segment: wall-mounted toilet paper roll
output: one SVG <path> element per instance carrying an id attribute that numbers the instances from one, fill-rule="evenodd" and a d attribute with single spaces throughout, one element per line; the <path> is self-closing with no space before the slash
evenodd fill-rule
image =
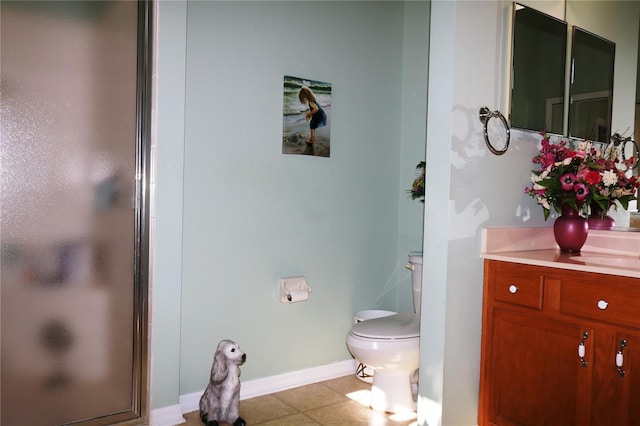
<path id="1" fill-rule="evenodd" d="M 311 287 L 308 284 L 304 276 L 293 276 L 291 277 L 284 277 L 279 280 L 279 299 L 281 303 L 289 303 L 304 301 L 308 300 L 309 295 L 312 291 Z"/>
<path id="2" fill-rule="evenodd" d="M 298 290 L 294 291 L 290 291 L 287 295 L 287 300 L 291 303 L 296 302 L 305 301 L 309 298 L 309 293 L 305 290 Z"/>

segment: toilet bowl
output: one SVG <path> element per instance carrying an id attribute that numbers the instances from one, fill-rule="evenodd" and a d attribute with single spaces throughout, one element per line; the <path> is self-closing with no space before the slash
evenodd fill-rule
<path id="1" fill-rule="evenodd" d="M 406 312 L 382 318 L 364 321 L 354 325 L 347 339 L 347 345 L 352 354 L 362 362 L 374 370 L 371 392 L 371 408 L 380 411 L 393 412 L 416 411 L 416 405 L 411 386 L 411 375 L 419 367 L 419 317 L 415 314 Z"/>
<path id="2" fill-rule="evenodd" d="M 415 312 L 404 312 L 380 318 L 371 319 L 356 323 L 352 328 L 347 338 L 347 346 L 354 357 L 374 371 L 371 392 L 371 408 L 376 410 L 396 413 L 416 410 L 416 397 L 413 387 L 412 378 L 419 366 L 420 312 L 420 301 L 422 274 L 422 253 L 411 253 L 409 257 L 410 263 L 407 267 L 412 270 L 414 306 Z"/>
<path id="3" fill-rule="evenodd" d="M 354 317 L 354 324 L 367 320 L 379 318 L 397 314 L 397 312 L 384 310 L 364 310 L 356 313 Z M 358 379 L 364 382 L 371 384 L 373 379 L 374 371 L 372 368 L 363 363 L 357 358 L 355 358 L 356 364 L 355 374 Z"/>

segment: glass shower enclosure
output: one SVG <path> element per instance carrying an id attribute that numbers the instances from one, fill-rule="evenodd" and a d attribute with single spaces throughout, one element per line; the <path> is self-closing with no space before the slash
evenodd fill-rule
<path id="1" fill-rule="evenodd" d="M 150 5 L 144 1 L 1 1 L 0 6 L 1 137 L 0 142 L 0 385 L 0 423 L 4 426 L 75 424 L 109 424 L 143 417 L 146 409 L 146 374 L 148 234 L 147 184 L 148 178 L 147 107 L 148 46 Z"/>

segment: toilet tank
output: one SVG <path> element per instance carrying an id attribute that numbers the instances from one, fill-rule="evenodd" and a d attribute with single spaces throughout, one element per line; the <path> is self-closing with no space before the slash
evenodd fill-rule
<path id="1" fill-rule="evenodd" d="M 408 268 L 412 270 L 412 288 L 414 309 L 416 313 L 420 314 L 421 302 L 422 276 L 423 266 L 423 261 L 422 252 L 410 252 L 409 255 L 409 263 Z"/>

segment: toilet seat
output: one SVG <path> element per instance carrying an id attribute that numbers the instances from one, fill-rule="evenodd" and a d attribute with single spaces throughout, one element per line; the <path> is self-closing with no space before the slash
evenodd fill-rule
<path id="1" fill-rule="evenodd" d="M 372 339 L 393 340 L 412 339 L 419 338 L 420 334 L 419 325 L 419 319 L 415 313 L 405 312 L 389 316 L 363 321 L 356 324 L 352 327 L 351 334 L 359 337 Z"/>

